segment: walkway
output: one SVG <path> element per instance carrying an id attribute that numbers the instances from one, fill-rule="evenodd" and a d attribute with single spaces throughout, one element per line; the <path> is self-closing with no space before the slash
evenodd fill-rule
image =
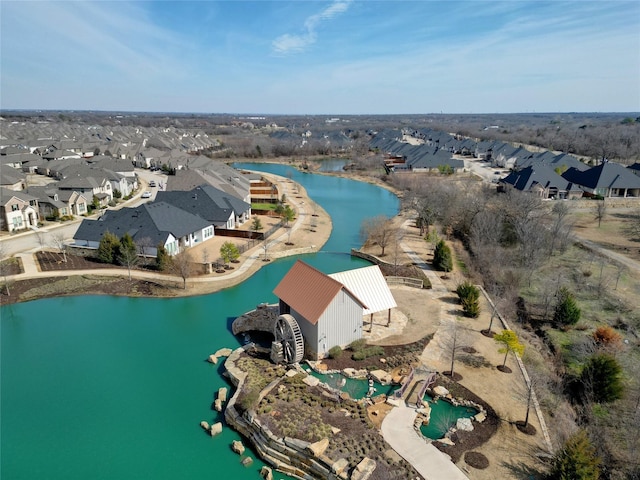
<path id="1" fill-rule="evenodd" d="M 447 456 L 419 435 L 414 428 L 414 424 L 417 414 L 415 410 L 402 404 L 392 409 L 387 415 L 383 421 L 381 428 L 384 439 L 391 447 L 415 468 L 421 476 L 428 480 L 463 480 L 467 478 Z"/>

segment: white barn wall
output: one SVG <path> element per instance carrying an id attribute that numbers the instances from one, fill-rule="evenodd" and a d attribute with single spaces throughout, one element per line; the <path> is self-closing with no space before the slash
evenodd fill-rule
<path id="1" fill-rule="evenodd" d="M 317 325 L 318 336 L 316 342 L 316 351 L 320 357 L 324 357 L 328 354 L 328 350 L 337 345 L 341 347 L 345 347 L 355 340 L 362 338 L 363 309 L 360 303 L 343 289 L 338 294 L 331 303 L 320 318 Z"/>

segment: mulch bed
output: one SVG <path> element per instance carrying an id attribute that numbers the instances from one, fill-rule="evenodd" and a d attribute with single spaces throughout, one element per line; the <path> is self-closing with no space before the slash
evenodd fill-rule
<path id="1" fill-rule="evenodd" d="M 458 431 L 454 434 L 452 439 L 456 445 L 446 445 L 436 441 L 432 442 L 434 446 L 451 457 L 454 463 L 458 462 L 462 455 L 486 443 L 495 433 L 498 429 L 499 423 L 499 419 L 493 408 L 482 399 L 471 391 L 451 379 L 441 375 L 436 381 L 435 386 L 441 385 L 448 389 L 451 394 L 454 398 L 462 398 L 473 402 L 483 407 L 486 413 L 486 419 L 481 423 L 473 422 L 474 430 L 470 432 L 464 431 Z"/>
<path id="2" fill-rule="evenodd" d="M 419 356 L 427 345 L 431 337 L 426 337 L 418 341 L 410 344 L 389 346 L 380 347 L 384 350 L 384 355 L 377 355 L 369 357 L 363 360 L 352 360 L 352 352 L 346 348 L 338 358 L 326 358 L 321 361 L 330 370 L 342 370 L 346 368 L 363 369 L 373 367 L 383 369 L 388 369 L 401 365 L 410 366 L 413 362 L 417 361 Z M 380 361 L 383 357 L 386 361 L 386 364 Z"/>
<path id="3" fill-rule="evenodd" d="M 98 260 L 82 256 L 66 254 L 66 263 L 63 255 L 59 253 L 47 251 L 39 251 L 35 253 L 36 260 L 40 266 L 40 270 L 44 272 L 55 271 L 78 270 L 114 268 L 118 268 L 117 266 L 100 262 Z"/>
<path id="4" fill-rule="evenodd" d="M 486 456 L 478 452 L 467 452 L 464 456 L 465 462 L 470 466 L 477 469 L 485 469 L 489 467 L 490 463 Z"/>
<path id="5" fill-rule="evenodd" d="M 512 374 L 512 370 L 511 368 L 507 366 L 500 365 L 495 368 L 501 372 L 510 374 L 511 372 Z"/>
<path id="6" fill-rule="evenodd" d="M 527 423 L 526 427 L 523 421 L 517 421 L 516 423 L 515 421 L 516 428 L 521 432 L 527 435 L 532 435 L 530 436 L 536 435 L 537 431 L 537 430 L 531 423 Z"/>
<path id="7" fill-rule="evenodd" d="M 20 274 L 24 272 L 22 264 L 21 259 L 17 258 L 11 258 L 6 260 L 2 261 L 2 275 L 10 276 Z"/>

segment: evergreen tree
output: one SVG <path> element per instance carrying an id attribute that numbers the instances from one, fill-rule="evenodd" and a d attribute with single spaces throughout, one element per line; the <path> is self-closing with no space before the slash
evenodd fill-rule
<path id="1" fill-rule="evenodd" d="M 156 266 L 159 271 L 163 271 L 167 270 L 171 263 L 171 258 L 163 244 L 159 244 L 157 247 L 156 262 Z"/>
<path id="2" fill-rule="evenodd" d="M 480 291 L 476 286 L 467 281 L 466 281 L 458 285 L 456 291 L 462 306 L 465 316 L 473 318 L 478 317 L 480 310 L 479 299 Z"/>
<path id="3" fill-rule="evenodd" d="M 453 266 L 451 251 L 448 245 L 445 244 L 444 240 L 440 240 L 436 245 L 434 252 L 433 265 L 435 269 L 440 271 L 449 272 L 452 270 Z"/>
<path id="4" fill-rule="evenodd" d="M 600 477 L 600 467 L 601 459 L 596 455 L 596 451 L 588 437 L 586 431 L 580 430 L 569 438 L 561 450 L 556 453 L 548 478 L 551 480 L 598 480 Z"/>
<path id="5" fill-rule="evenodd" d="M 97 253 L 98 259 L 102 262 L 111 264 L 115 262 L 119 251 L 120 242 L 117 236 L 108 231 L 106 231 L 101 238 Z"/>
<path id="6" fill-rule="evenodd" d="M 558 300 L 555 307 L 553 320 L 556 325 L 565 326 L 575 325 L 580 320 L 581 314 L 581 310 L 577 305 L 573 294 L 565 287 L 561 287 L 558 292 Z"/>
<path id="7" fill-rule="evenodd" d="M 580 375 L 580 381 L 585 393 L 589 399 L 599 403 L 605 403 L 614 401 L 621 398 L 624 390 L 624 386 L 622 380 L 622 368 L 616 358 L 607 353 L 597 353 L 589 358 Z"/>

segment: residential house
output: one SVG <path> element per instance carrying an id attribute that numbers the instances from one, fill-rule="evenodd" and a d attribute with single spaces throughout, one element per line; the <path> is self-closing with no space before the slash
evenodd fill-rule
<path id="1" fill-rule="evenodd" d="M 88 211 L 88 207 L 91 201 L 82 194 L 78 192 L 67 190 L 59 190 L 55 184 L 51 184 L 47 186 L 28 187 L 27 193 L 34 196 L 38 199 L 39 212 L 41 218 L 77 216 L 85 215 Z"/>
<path id="2" fill-rule="evenodd" d="M 210 222 L 218 229 L 233 229 L 249 220 L 251 213 L 251 204 L 244 201 L 226 192 L 205 184 L 188 191 L 158 191 L 156 195 L 156 201 L 162 201 L 188 212 L 194 213 Z"/>
<path id="3" fill-rule="evenodd" d="M 11 190 L 0 186 L 0 207 L 1 211 L 0 220 L 0 229 L 11 232 L 37 227 L 39 219 L 37 198 L 24 192 Z"/>
<path id="4" fill-rule="evenodd" d="M 113 188 L 110 179 L 110 175 L 99 169 L 93 169 L 86 166 L 76 166 L 65 169 L 61 172 L 63 177 L 57 184 L 59 190 L 75 191 L 91 197 L 92 201 L 95 196 L 101 205 L 108 205 L 113 199 Z"/>
<path id="5" fill-rule="evenodd" d="M 620 197 L 640 197 L 640 177 L 633 174 L 631 170 L 619 164 L 611 162 L 604 162 L 599 165 L 595 166 L 583 171 L 578 170 L 577 168 L 570 168 L 562 174 L 563 178 L 579 186 L 583 191 L 585 196 Z"/>
<path id="6" fill-rule="evenodd" d="M 580 198 L 582 195 L 582 190 L 577 186 L 567 180 L 554 171 L 550 166 L 542 164 L 528 166 L 520 170 L 510 172 L 507 176 L 499 181 L 498 190 L 503 191 L 509 186 L 524 192 L 532 193 L 544 199 L 561 199 Z"/>
<path id="7" fill-rule="evenodd" d="M 132 237 L 135 243 L 141 247 L 145 247 L 144 253 L 154 257 L 157 253 L 157 246 L 162 244 L 170 255 L 174 255 L 186 248 L 205 242 L 214 237 L 214 228 L 211 223 L 198 216 L 180 209 L 164 202 L 154 202 L 144 204 L 134 208 L 124 208 L 117 210 L 107 210 L 99 220 L 84 219 L 74 236 L 74 246 L 86 248 L 98 248 L 104 233 L 108 231 L 121 238 L 126 232 Z"/>
<path id="8" fill-rule="evenodd" d="M 0 168 L 0 187 L 6 188 L 10 190 L 19 191 L 24 190 L 26 183 L 26 175 L 21 169 L 17 169 L 7 165 L 3 165 Z"/>

